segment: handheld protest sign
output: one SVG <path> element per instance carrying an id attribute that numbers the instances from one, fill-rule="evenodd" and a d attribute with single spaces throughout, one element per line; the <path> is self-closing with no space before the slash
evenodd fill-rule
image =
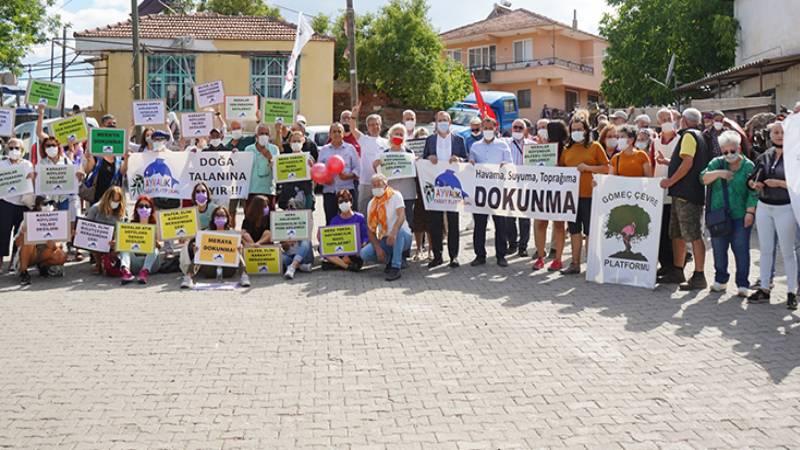
<path id="1" fill-rule="evenodd" d="M 37 164 L 35 167 L 36 174 L 35 183 L 35 191 L 37 195 L 61 195 L 74 194 L 78 193 L 78 182 L 76 176 L 77 166 L 70 164 L 61 164 L 53 165 Z"/>
<path id="2" fill-rule="evenodd" d="M 276 245 L 269 246 L 244 248 L 245 272 L 252 275 L 260 274 L 265 275 L 282 275 L 282 269 L 281 247 Z"/>
<path id="3" fill-rule="evenodd" d="M 41 80 L 30 79 L 28 84 L 25 98 L 27 105 L 44 105 L 48 108 L 53 109 L 59 109 L 63 96 L 63 86 L 59 83 Z"/>
<path id="4" fill-rule="evenodd" d="M 197 206 L 196 207 L 185 208 L 165 210 L 159 210 L 157 213 L 157 220 L 159 228 L 159 235 L 161 240 L 172 240 L 188 238 L 196 235 L 199 229 L 199 223 Z"/>
<path id="5" fill-rule="evenodd" d="M 310 240 L 313 227 L 312 210 L 289 210 L 287 211 L 272 211 L 270 214 L 270 228 L 272 236 L 272 240 L 278 242 L 289 241 Z"/>
<path id="6" fill-rule="evenodd" d="M 294 153 L 280 154 L 273 158 L 273 171 L 276 183 L 282 183 L 311 180 L 311 176 L 309 164 L 309 153 Z"/>
<path id="7" fill-rule="evenodd" d="M 73 116 L 55 121 L 50 126 L 54 136 L 63 146 L 70 142 L 76 143 L 84 141 L 88 139 L 88 134 L 85 117 L 85 114 L 81 113 Z"/>
<path id="8" fill-rule="evenodd" d="M 25 212 L 24 216 L 25 224 L 24 243 L 29 244 L 44 243 L 50 241 L 68 241 L 70 236 L 70 229 L 67 211 L 57 211 L 43 212 Z"/>
<path id="9" fill-rule="evenodd" d="M 146 254 L 155 252 L 155 244 L 156 226 L 149 224 L 143 224 L 127 222 L 118 222 L 116 226 L 116 231 L 115 250 L 118 252 L 130 252 L 140 254 Z"/>
<path id="10" fill-rule="evenodd" d="M 14 137 L 15 135 L 14 131 L 15 119 L 15 115 L 16 111 L 12 108 L 8 108 L 0 107 L 0 136 L 7 137 Z"/>
<path id="11" fill-rule="evenodd" d="M 91 155 L 102 156 L 123 156 L 127 149 L 126 130 L 117 128 L 92 128 L 89 133 L 89 147 Z"/>
<path id="12" fill-rule="evenodd" d="M 190 113 L 183 113 L 180 115 L 181 131 L 181 135 L 185 138 L 207 137 L 213 127 L 213 112 L 192 112 Z"/>
<path id="13" fill-rule="evenodd" d="M 78 217 L 73 242 L 73 246 L 81 249 L 103 253 L 107 253 L 111 251 L 111 243 L 114 239 L 115 230 L 115 226 Z"/>
<path id="14" fill-rule="evenodd" d="M 194 86 L 194 92 L 196 100 L 196 108 L 201 109 L 223 103 L 225 100 L 224 88 L 222 80 L 199 84 Z"/>
<path id="15" fill-rule="evenodd" d="M 277 122 L 289 124 L 293 122 L 295 117 L 295 102 L 291 100 L 264 98 L 262 111 L 263 117 L 263 123 L 270 124 L 279 123 Z"/>
<path id="16" fill-rule="evenodd" d="M 27 172 L 25 168 L 22 164 L 15 164 L 5 167 L 0 167 L 0 199 L 33 193 L 33 185 L 27 177 Z"/>
<path id="17" fill-rule="evenodd" d="M 162 125 L 166 123 L 167 112 L 166 109 L 166 101 L 162 99 L 154 99 L 150 100 L 136 100 L 132 102 L 133 121 L 135 126 L 151 126 Z"/>
<path id="18" fill-rule="evenodd" d="M 388 180 L 407 178 L 412 178 L 416 177 L 415 158 L 415 154 L 404 152 L 385 152 L 380 155 L 381 163 L 379 167 L 380 173 L 387 177 Z"/>
<path id="19" fill-rule="evenodd" d="M 226 120 L 253 121 L 257 121 L 258 103 L 258 96 L 225 96 L 225 114 Z"/>
<path id="20" fill-rule="evenodd" d="M 319 227 L 320 241 L 320 255 L 324 257 L 327 256 L 341 256 L 354 255 L 360 252 L 359 244 L 360 240 L 359 231 L 357 225 L 343 225 L 339 226 Z"/>
<path id="21" fill-rule="evenodd" d="M 420 138 L 416 139 L 409 139 L 405 141 L 405 147 L 412 151 L 417 158 L 422 158 L 424 151 L 426 140 L 425 138 Z"/>
<path id="22" fill-rule="evenodd" d="M 543 166 L 554 167 L 558 165 L 558 144 L 554 143 L 550 143 L 546 144 L 524 144 L 523 151 L 524 165 L 535 166 Z"/>
<path id="23" fill-rule="evenodd" d="M 198 231 L 196 239 L 197 250 L 195 251 L 194 264 L 211 266 L 226 267 L 239 267 L 240 261 L 239 247 L 241 240 L 241 234 L 238 232 L 222 231 Z"/>

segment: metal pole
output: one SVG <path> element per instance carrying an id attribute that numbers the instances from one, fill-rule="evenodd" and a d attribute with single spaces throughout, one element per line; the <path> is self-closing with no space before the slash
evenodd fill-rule
<path id="1" fill-rule="evenodd" d="M 52 82 L 54 79 L 54 60 L 55 56 L 54 49 L 55 45 L 54 43 L 54 39 L 51 39 L 51 48 L 50 69 L 50 81 Z"/>
<path id="2" fill-rule="evenodd" d="M 353 0 L 347 0 L 346 18 L 348 31 L 348 48 L 350 64 L 350 73 L 351 105 L 356 105 L 358 102 L 358 90 L 357 67 L 356 53 L 355 36 L 355 24 L 353 4 Z"/>
<path id="3" fill-rule="evenodd" d="M 66 93 L 66 52 L 67 26 L 64 26 L 62 32 L 62 61 L 61 76 L 62 92 Z M 66 99 L 64 94 L 61 103 L 61 117 L 64 117 L 65 113 L 65 103 Z"/>
<path id="4" fill-rule="evenodd" d="M 132 54 L 133 82 L 133 99 L 138 101 L 141 97 L 140 88 L 139 56 L 139 25 L 138 4 L 137 0 L 131 0 L 132 40 L 132 45 L 133 49 Z"/>

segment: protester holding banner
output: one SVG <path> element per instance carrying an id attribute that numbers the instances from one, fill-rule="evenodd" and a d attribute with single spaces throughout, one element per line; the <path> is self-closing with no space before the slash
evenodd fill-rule
<path id="1" fill-rule="evenodd" d="M 272 236 L 270 230 L 270 214 L 272 210 L 269 204 L 269 200 L 266 196 L 260 195 L 256 195 L 249 199 L 242 225 L 242 241 L 245 247 L 258 247 L 272 242 Z"/>
<path id="2" fill-rule="evenodd" d="M 550 119 L 543 118 L 536 121 L 535 136 L 532 138 L 535 143 L 540 144 L 544 144 L 549 143 L 548 124 L 550 123 Z"/>
<path id="3" fill-rule="evenodd" d="M 496 137 L 497 129 L 497 121 L 490 117 L 484 117 L 482 126 L 483 134 L 483 140 L 474 144 L 469 152 L 469 163 L 474 164 L 512 164 L 512 159 L 511 151 L 505 141 Z M 472 214 L 475 225 L 473 232 L 473 246 L 476 256 L 470 265 L 475 267 L 486 263 L 486 253 L 485 244 L 488 214 Z M 492 214 L 495 230 L 495 247 L 497 263 L 499 267 L 507 267 L 508 263 L 505 257 L 507 250 L 507 217 Z"/>
<path id="4" fill-rule="evenodd" d="M 277 156 L 279 152 L 278 147 L 270 143 L 270 132 L 269 127 L 265 124 L 259 124 L 256 129 L 256 142 L 245 149 L 246 152 L 253 153 L 253 162 L 250 181 L 250 188 L 248 198 L 248 202 L 244 203 L 247 210 L 247 204 L 251 199 L 257 195 L 262 195 L 267 197 L 269 201 L 269 207 L 274 209 L 276 204 L 275 185 L 272 166 L 273 157 Z M 233 225 L 235 228 L 235 219 L 233 219 Z"/>
<path id="5" fill-rule="evenodd" d="M 48 241 L 44 243 L 25 243 L 25 223 L 23 219 L 19 232 L 16 237 L 15 244 L 19 251 L 19 283 L 23 286 L 31 284 L 31 277 L 28 271 L 28 267 L 36 265 L 41 276 L 63 276 L 63 267 L 67 260 L 67 256 L 63 249 L 62 244 L 54 241 Z M 53 208 L 52 204 L 44 206 L 46 199 L 42 196 L 37 196 L 32 211 L 39 212 Z"/>
<path id="6" fill-rule="evenodd" d="M 442 253 L 443 249 L 445 215 L 447 220 L 448 250 L 451 268 L 459 267 L 458 257 L 459 249 L 459 212 L 428 211 L 428 222 L 431 234 L 431 244 L 434 256 L 433 260 L 428 264 L 428 268 L 435 268 L 443 263 Z M 426 139 L 425 147 L 423 153 L 423 158 L 434 164 L 450 164 L 467 161 L 468 157 L 466 146 L 463 138 L 456 134 L 452 134 L 450 126 L 446 130 L 439 129 L 437 124 L 436 133 Z M 445 111 L 439 111 L 436 116 L 437 122 L 443 122 L 452 123 L 450 115 Z M 409 123 L 405 123 L 407 132 Z"/>
<path id="7" fill-rule="evenodd" d="M 118 186 L 112 186 L 101 195 L 98 202 L 94 204 L 87 210 L 86 219 L 110 225 L 114 225 L 118 222 L 123 221 L 125 217 L 125 198 L 123 190 Z M 97 274 L 103 273 L 104 263 L 110 261 L 110 255 L 94 252 L 95 272 Z"/>
<path id="8" fill-rule="evenodd" d="M 288 202 L 292 199 L 301 198 L 303 205 L 302 209 L 314 209 L 315 198 L 313 190 L 313 183 L 310 179 L 303 181 L 283 183 L 278 185 L 278 198 L 277 203 L 279 208 L 284 209 L 288 208 Z M 312 147 L 305 145 L 310 141 L 301 130 L 301 128 L 292 128 L 287 143 L 283 146 L 282 154 L 297 153 L 309 153 L 308 164 L 312 166 L 318 156 L 316 147 L 312 142 Z"/>
<path id="9" fill-rule="evenodd" d="M 390 187 L 401 194 L 404 200 L 406 220 L 407 224 L 412 224 L 414 213 L 414 208 L 417 197 L 417 179 L 415 178 L 401 178 L 390 180 L 388 183 Z M 405 132 L 404 125 L 399 123 L 392 126 L 387 133 L 390 148 L 383 150 L 383 154 L 390 152 L 404 152 L 410 154 L 414 153 L 404 146 L 405 140 Z M 373 161 L 373 174 L 380 170 L 383 161 L 380 156 Z"/>
<path id="10" fill-rule="evenodd" d="M 418 181 L 416 184 L 416 200 L 414 206 L 414 212 L 412 221 L 410 225 L 413 231 L 416 246 L 416 250 L 413 259 L 416 261 L 423 259 L 423 252 L 427 247 L 427 255 L 425 259 L 432 260 L 432 241 L 430 229 L 428 221 L 428 212 L 425 207 L 421 189 Z M 431 134 L 424 128 L 418 128 L 414 135 L 414 139 L 426 139 Z"/>
<path id="11" fill-rule="evenodd" d="M 353 199 L 351 193 L 347 190 L 339 190 L 336 197 L 340 213 L 332 219 L 330 226 L 356 225 L 360 240 L 358 248 L 363 249 L 369 242 L 369 233 L 365 217 L 359 212 L 355 212 L 353 208 Z M 356 272 L 360 270 L 364 262 L 359 255 L 352 255 L 348 256 L 325 256 L 322 266 L 324 271 L 335 267 Z M 371 199 L 372 192 L 369 193 Z"/>
<path id="12" fill-rule="evenodd" d="M 787 186 L 783 155 L 784 131 L 782 122 L 774 122 L 768 128 L 773 146 L 757 158 L 753 176 L 749 182 L 750 187 L 758 191 L 758 201 L 755 220 L 757 228 L 760 252 L 760 287 L 748 297 L 749 303 L 770 303 L 770 284 L 774 257 L 776 236 L 782 253 L 787 282 L 787 308 L 794 311 L 797 307 L 796 295 L 798 286 L 798 264 L 795 249 L 797 225 L 791 205 L 791 200 Z"/>
<path id="13" fill-rule="evenodd" d="M 250 287 L 250 282 L 249 277 L 245 270 L 244 261 L 240 254 L 238 268 L 203 265 L 198 265 L 194 263 L 195 252 L 198 252 L 196 240 L 192 239 L 181 252 L 180 261 L 181 269 L 184 275 L 181 285 L 181 289 L 189 289 L 193 288 L 195 284 L 194 279 L 196 275 L 200 274 L 205 278 L 215 278 L 219 279 L 230 278 L 240 273 L 240 286 L 245 287 Z M 213 210 L 212 217 L 212 221 L 209 227 L 210 231 L 225 231 L 232 230 L 231 224 L 232 222 L 229 211 L 223 206 L 218 206 Z"/>
<path id="14" fill-rule="evenodd" d="M 567 146 L 561 154 L 559 165 L 567 167 L 575 167 L 580 171 L 579 196 L 576 221 L 568 223 L 572 252 L 572 260 L 568 268 L 563 270 L 562 274 L 581 274 L 581 260 L 584 235 L 588 237 L 591 219 L 591 208 L 594 173 L 603 174 L 608 173 L 608 159 L 607 154 L 599 143 L 591 140 L 591 135 L 587 117 L 583 114 L 576 114 L 570 124 L 570 135 Z"/>
<path id="15" fill-rule="evenodd" d="M 662 131 L 652 143 L 651 158 L 654 168 L 654 178 L 666 178 L 668 174 L 668 165 L 679 140 L 675 123 L 681 115 L 674 115 L 668 108 L 661 108 L 657 114 L 657 123 Z M 672 202 L 670 197 L 665 191 L 659 246 L 659 260 L 660 268 L 657 275 L 663 277 L 673 266 L 673 257 L 672 242 L 669 236 L 669 226 Z"/>
<path id="16" fill-rule="evenodd" d="M 528 257 L 527 247 L 530 239 L 531 225 L 531 220 L 526 218 L 507 218 L 508 231 L 508 248 L 507 252 L 510 256 L 519 251 L 518 257 Z M 521 119 L 516 119 L 512 124 L 512 136 L 506 142 L 511 151 L 513 164 L 520 166 L 524 166 L 524 160 L 525 146 L 535 142 L 525 137 L 526 129 L 525 122 Z"/>
<path id="17" fill-rule="evenodd" d="M 364 262 L 370 262 L 375 261 L 386 264 L 386 281 L 393 281 L 401 278 L 401 269 L 405 263 L 403 253 L 409 251 L 411 246 L 411 236 L 410 229 L 405 219 L 404 203 L 402 195 L 388 186 L 388 180 L 383 174 L 378 173 L 372 177 L 372 191 L 373 197 L 368 207 L 368 215 L 367 219 L 369 240 L 370 243 L 361 250 L 360 255 Z"/>
<path id="18" fill-rule="evenodd" d="M 121 162 L 113 156 L 108 156 L 96 157 L 88 152 L 84 154 L 83 172 L 87 174 L 84 183 L 87 187 L 91 187 L 94 191 L 89 191 L 92 195 L 87 198 L 82 194 L 80 196 L 91 203 L 97 203 L 106 191 L 112 186 L 120 186 L 124 173 L 120 170 L 121 166 Z"/>
<path id="19" fill-rule="evenodd" d="M 209 139 L 206 147 L 201 150 L 205 152 L 214 151 L 227 151 L 226 147 L 222 140 L 223 136 L 221 129 L 217 128 L 212 128 L 209 133 Z M 218 114 L 217 112 L 217 117 L 219 117 Z"/>
<path id="20" fill-rule="evenodd" d="M 358 177 L 360 164 L 358 155 L 355 148 L 350 144 L 344 141 L 344 126 L 340 123 L 336 122 L 331 125 L 329 131 L 330 139 L 330 143 L 320 148 L 319 162 L 323 164 L 327 164 L 328 160 L 336 154 L 343 159 L 345 164 L 343 171 L 338 175 L 334 176 L 329 182 L 323 184 L 323 204 L 327 226 L 333 218 L 338 214 L 338 207 L 335 193 L 342 189 L 348 189 L 353 197 L 357 198 L 354 181 Z"/>
<path id="21" fill-rule="evenodd" d="M 198 213 L 198 220 L 201 231 L 209 228 L 211 221 L 213 212 L 217 206 L 212 200 L 210 196 L 210 190 L 208 186 L 205 182 L 199 182 L 193 187 L 191 198 L 191 206 L 197 207 Z"/>
<path id="22" fill-rule="evenodd" d="M 731 223 L 728 232 L 716 234 L 712 231 L 711 239 L 715 269 L 715 280 L 711 287 L 711 291 L 724 292 L 730 276 L 728 272 L 728 249 L 733 251 L 736 267 L 735 280 L 739 297 L 746 297 L 749 293 L 749 284 L 748 279 L 750 264 L 750 235 L 754 221 L 758 199 L 756 193 L 748 187 L 748 180 L 755 168 L 754 164 L 741 154 L 741 137 L 734 131 L 724 131 L 718 139 L 722 155 L 711 160 L 706 169 L 701 173 L 703 182 L 707 187 L 707 194 L 711 200 L 706 205 L 706 213 L 722 210 Z"/>
<path id="23" fill-rule="evenodd" d="M 376 172 L 374 165 L 375 161 L 380 159 L 380 155 L 389 147 L 388 141 L 380 136 L 382 125 L 382 119 L 380 115 L 376 114 L 371 114 L 366 118 L 367 134 L 365 135 L 358 130 L 357 125 L 357 112 L 359 108 L 354 108 L 355 113 L 351 119 L 350 128 L 353 134 L 357 138 L 361 149 L 359 178 L 365 180 L 369 180 Z M 358 195 L 358 203 L 357 208 L 359 212 L 366 213 L 366 209 L 371 198 L 371 183 L 364 182 L 359 184 Z"/>
<path id="24" fill-rule="evenodd" d="M 141 255 L 130 252 L 123 252 L 119 253 L 121 276 L 121 284 L 125 285 L 135 280 L 132 271 L 139 267 L 137 278 L 138 284 L 147 284 L 148 278 L 158 260 L 159 255 L 158 250 L 160 246 L 158 242 L 156 242 L 152 253 Z M 133 209 L 132 222 L 135 223 L 156 225 L 156 207 L 152 199 L 146 196 L 140 196 L 137 200 Z"/>
<path id="25" fill-rule="evenodd" d="M 311 241 L 307 239 L 302 240 L 282 241 L 281 246 L 283 251 L 281 256 L 284 269 L 284 278 L 288 280 L 293 280 L 298 269 L 300 272 L 311 273 L 314 259 Z M 303 205 L 299 200 L 291 199 L 286 210 L 295 210 Z"/>
<path id="26" fill-rule="evenodd" d="M 636 128 L 631 125 L 624 125 L 616 127 L 619 142 L 618 146 L 621 150 L 610 159 L 610 174 L 614 175 L 632 177 L 652 177 L 652 168 L 648 154 L 644 151 L 635 146 L 636 140 L 639 133 Z"/>
<path id="27" fill-rule="evenodd" d="M 553 227 L 551 234 L 551 246 L 549 257 L 553 260 L 547 270 L 553 272 L 563 269 L 562 261 L 564 244 L 565 244 L 565 223 L 562 221 L 552 221 Z M 533 270 L 540 270 L 544 268 L 545 264 L 545 258 L 549 256 L 546 250 L 546 238 L 549 221 L 543 220 L 534 220 L 534 238 L 537 252 L 536 259 L 533 265 Z M 546 128 L 547 141 L 542 143 L 554 143 L 558 145 L 558 152 L 559 160 L 569 136 L 567 125 L 561 120 L 539 119 L 548 121 Z M 537 132 L 537 135 L 541 140 L 545 133 Z"/>
<path id="28" fill-rule="evenodd" d="M 8 253 L 12 237 L 19 232 L 25 213 L 33 203 L 33 184 L 34 174 L 32 164 L 23 158 L 25 151 L 23 143 L 20 139 L 12 138 L 7 141 L 5 148 L 6 159 L 0 160 L 0 169 L 13 168 L 20 169 L 27 181 L 23 182 L 27 185 L 29 194 L 11 195 L 0 199 L 0 274 L 2 270 L 3 258 L 13 253 Z M 11 260 L 7 269 L 11 269 Z"/>

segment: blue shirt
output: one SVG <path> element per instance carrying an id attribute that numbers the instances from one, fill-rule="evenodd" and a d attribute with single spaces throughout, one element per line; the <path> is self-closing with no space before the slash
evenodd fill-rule
<path id="1" fill-rule="evenodd" d="M 256 144 L 251 144 L 245 148 L 245 152 L 253 153 L 253 162 L 250 181 L 249 194 L 258 194 L 275 195 L 276 188 L 273 175 L 272 166 L 264 155 L 257 149 Z M 267 149 L 273 158 L 278 155 L 278 148 L 272 144 L 268 144 Z"/>
<path id="2" fill-rule="evenodd" d="M 350 143 L 343 142 L 340 147 L 335 147 L 330 143 L 322 147 L 319 152 L 319 162 L 323 164 L 327 164 L 328 159 L 335 155 L 341 156 L 345 162 L 345 166 L 343 172 L 347 174 L 352 173 L 358 175 L 360 164 L 358 155 L 354 147 Z M 343 180 L 337 175 L 332 184 L 323 186 L 323 193 L 335 193 L 343 189 L 350 190 L 354 189 L 354 179 Z M 364 181 L 369 183 L 369 180 Z"/>
<path id="3" fill-rule="evenodd" d="M 465 138 L 465 145 L 468 152 L 471 148 L 473 144 L 482 140 L 483 140 L 483 136 L 481 132 L 478 138 L 474 137 L 471 133 Z"/>
<path id="4" fill-rule="evenodd" d="M 469 152 L 469 159 L 479 164 L 493 164 L 512 163 L 512 154 L 507 144 L 503 140 L 495 138 L 491 143 L 486 143 L 486 141 L 482 140 L 473 144 Z"/>

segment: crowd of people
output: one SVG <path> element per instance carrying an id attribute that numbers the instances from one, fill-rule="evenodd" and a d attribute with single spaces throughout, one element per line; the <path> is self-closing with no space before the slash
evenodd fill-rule
<path id="1" fill-rule="evenodd" d="M 81 142 L 62 142 L 42 131 L 43 108 L 39 112 L 35 158 L 25 157 L 28 150 L 18 138 L 6 141 L 0 167 L 22 164 L 31 183 L 35 178 L 34 164 L 75 164 L 80 193 L 57 196 L 20 195 L 0 199 L 0 269 L 16 271 L 21 284 L 31 284 L 29 269 L 36 266 L 41 276 L 63 276 L 65 263 L 90 258 L 97 274 L 118 277 L 121 283 L 147 283 L 150 273 L 180 271 L 185 275 L 180 287 L 193 288 L 198 277 L 223 279 L 237 276 L 242 287 L 251 285 L 243 258 L 237 268 L 194 265 L 195 241 L 158 242 L 154 252 L 142 255 L 126 252 L 84 253 L 67 243 L 25 244 L 23 218 L 26 211 L 65 210 L 73 227 L 79 216 L 110 225 L 122 221 L 154 224 L 157 210 L 196 206 L 201 229 L 241 231 L 243 248 L 273 245 L 269 216 L 276 210 L 314 209 L 320 193 L 326 225 L 357 225 L 360 251 L 352 255 L 321 258 L 321 269 L 357 271 L 372 263 L 383 264 L 386 281 L 399 279 L 409 260 L 426 261 L 429 270 L 444 264 L 444 241 L 450 269 L 458 269 L 462 226 L 468 222 L 457 212 L 426 211 L 416 178 L 388 179 L 379 171 L 384 152 L 409 152 L 408 139 L 426 139 L 421 157 L 435 164 L 463 163 L 523 165 L 525 145 L 533 143 L 558 144 L 558 166 L 575 167 L 580 173 L 576 220 L 567 223 L 492 215 L 495 263 L 506 268 L 509 256 L 527 257 L 532 230 L 535 243 L 531 269 L 574 275 L 582 273 L 581 258 L 592 221 L 593 174 L 659 178 L 665 195 L 659 250 L 658 284 L 677 284 L 681 290 L 705 289 L 706 230 L 710 236 L 714 273 L 711 291 L 725 292 L 729 280 L 729 252 L 734 253 L 736 293 L 752 303 L 769 302 L 775 274 L 776 250 L 780 247 L 787 283 L 786 307 L 797 308 L 799 228 L 790 204 L 783 161 L 783 125 L 780 117 L 768 125 L 768 145 L 756 151 L 751 137 L 721 112 L 705 113 L 689 107 L 682 112 L 666 108 L 657 111 L 654 124 L 646 114 L 631 118 L 623 111 L 592 117 L 585 111 L 575 111 L 569 119 L 516 119 L 508 130 L 501 130 L 494 118 L 473 118 L 467 138 L 454 133 L 448 112 L 437 112 L 432 134 L 417 125 L 415 111 L 404 111 L 402 121 L 385 129 L 381 115 L 367 115 L 363 132 L 359 127 L 359 105 L 329 126 L 329 142 L 320 148 L 306 136 L 306 119 L 299 115 L 291 125 L 257 123 L 249 137 L 240 122 L 225 123 L 220 116 L 207 138 L 181 139 L 176 128 L 141 130 L 123 157 L 90 155 Z M 142 196 L 127 202 L 125 184 L 129 154 L 167 151 L 237 151 L 254 153 L 247 199 L 214 199 L 208 186 L 201 182 L 193 187 L 191 198 L 180 200 Z M 325 163 L 336 156 L 345 163 L 340 173 L 323 184 L 307 181 L 275 184 L 272 161 L 279 153 L 307 153 L 312 162 Z M 317 258 L 311 240 L 281 242 L 285 278 L 293 279 L 298 272 L 311 272 Z M 487 264 L 486 238 L 489 215 L 475 213 L 471 218 L 473 257 L 470 266 Z M 750 283 L 750 236 L 756 225 L 761 259 L 758 282 Z M 100 127 L 117 127 L 113 115 L 101 118 Z M 567 231 L 571 250 L 570 264 L 563 263 Z M 241 224 L 236 223 L 240 207 L 245 217 Z"/>

